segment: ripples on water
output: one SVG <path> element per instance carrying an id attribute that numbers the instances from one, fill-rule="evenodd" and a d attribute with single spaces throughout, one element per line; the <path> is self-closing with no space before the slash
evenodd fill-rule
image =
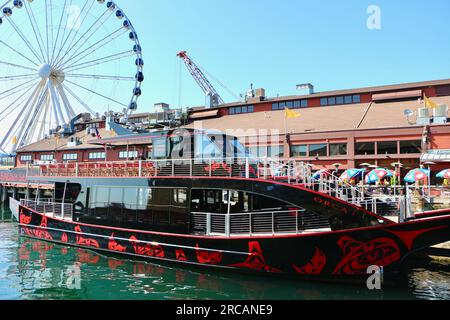
<path id="1" fill-rule="evenodd" d="M 79 299 L 101 300 L 114 299 L 132 300 L 143 299 L 159 300 L 176 299 L 240 299 L 250 300 L 263 299 L 450 299 L 450 273 L 448 262 L 436 263 L 427 267 L 410 270 L 408 274 L 396 280 L 396 286 L 385 287 L 382 292 L 371 292 L 362 285 L 342 285 L 295 281 L 291 280 L 234 274 L 221 274 L 217 272 L 199 271 L 154 265 L 149 263 L 133 261 L 106 256 L 91 251 L 70 247 L 66 247 L 19 237 L 16 224 L 0 223 L 0 300 L 21 299 L 62 299 L 66 300 Z"/>

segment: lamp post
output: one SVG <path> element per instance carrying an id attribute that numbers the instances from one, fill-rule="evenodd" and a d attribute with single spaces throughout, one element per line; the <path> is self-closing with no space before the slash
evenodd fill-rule
<path id="1" fill-rule="evenodd" d="M 436 165 L 436 163 L 432 162 L 424 162 L 423 165 L 425 165 L 427 168 L 427 182 L 428 194 L 428 198 L 430 198 L 431 194 L 431 189 L 430 191 L 431 185 L 431 166 Z"/>
<path id="2" fill-rule="evenodd" d="M 395 168 L 394 187 L 394 197 L 398 196 L 397 195 L 397 183 L 400 183 L 400 168 L 403 167 L 403 164 L 399 162 L 395 162 L 397 163 L 392 163 L 391 166 L 393 166 Z M 398 182 L 397 180 L 398 178 Z"/>

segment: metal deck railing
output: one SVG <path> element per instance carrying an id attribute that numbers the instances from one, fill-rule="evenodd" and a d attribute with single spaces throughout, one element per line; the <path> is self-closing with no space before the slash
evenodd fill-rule
<path id="1" fill-rule="evenodd" d="M 72 220 L 73 216 L 73 204 L 51 202 L 50 200 L 47 201 L 43 200 L 35 201 L 22 199 L 20 202 L 21 205 L 42 214 L 47 215 L 54 218 L 65 220 Z"/>
<path id="2" fill-rule="evenodd" d="M 195 233 L 211 236 L 240 236 L 245 235 L 249 236 L 262 235 L 278 235 L 299 234 L 310 231 L 317 230 L 321 231 L 330 229 L 329 221 L 316 214 L 310 213 L 304 210 L 291 210 L 287 211 L 267 211 L 224 214 L 202 213 L 192 213 L 191 222 Z"/>

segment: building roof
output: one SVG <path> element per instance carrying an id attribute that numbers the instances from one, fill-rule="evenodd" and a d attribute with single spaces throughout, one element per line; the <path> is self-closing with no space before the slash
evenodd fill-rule
<path id="1" fill-rule="evenodd" d="M 229 133 L 239 137 L 256 135 L 261 134 L 261 130 L 268 130 L 269 135 L 271 130 L 278 130 L 280 134 L 285 133 L 287 124 L 288 132 L 293 133 L 311 133 L 337 131 L 372 129 L 385 128 L 412 127 L 404 113 L 405 109 L 417 110 L 420 106 L 417 101 L 403 101 L 399 102 L 367 103 L 358 104 L 297 109 L 295 111 L 302 116 L 285 121 L 285 111 L 278 111 L 258 112 L 245 114 L 226 116 L 194 122 L 186 127 L 201 129 L 216 129 L 224 132 L 231 129 L 235 131 Z M 450 105 L 450 96 L 444 97 L 436 97 L 432 100 L 438 104 L 445 104 Z M 415 122 L 417 118 L 413 117 L 409 120 Z"/>
<path id="2" fill-rule="evenodd" d="M 295 95 L 278 97 L 268 98 L 259 102 L 244 102 L 240 101 L 223 104 L 215 108 L 211 108 L 207 110 L 243 105 L 273 102 L 280 102 L 284 101 L 317 98 L 344 95 L 350 95 L 366 93 L 375 93 L 402 90 L 421 88 L 442 85 L 450 85 L 450 79 L 444 79 L 440 80 L 426 81 L 420 82 L 416 82 L 401 84 L 377 86 L 359 88 L 351 89 L 327 91 L 304 95 Z M 190 108 L 195 112 L 200 112 L 206 108 L 197 107 L 195 108 Z"/>
<path id="3" fill-rule="evenodd" d="M 54 136 L 39 141 L 19 149 L 16 153 L 37 152 L 50 152 L 70 150 L 74 150 L 99 149 L 98 145 L 90 143 L 95 141 L 95 137 L 94 137 L 85 130 L 82 131 L 78 132 L 71 136 L 64 138 L 58 138 Z M 102 128 L 98 129 L 100 134 L 102 138 L 107 138 L 115 136 L 114 132 Z M 77 137 L 82 143 L 74 147 L 69 147 L 68 144 L 72 138 L 76 139 Z"/>

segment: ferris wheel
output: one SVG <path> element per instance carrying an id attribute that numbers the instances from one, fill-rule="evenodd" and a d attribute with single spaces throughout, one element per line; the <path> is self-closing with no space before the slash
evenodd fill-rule
<path id="1" fill-rule="evenodd" d="M 0 153 L 13 153 L 19 148 L 44 138 L 56 130 L 64 130 L 77 114 L 86 112 L 97 114 L 107 111 L 122 111 L 129 114 L 137 109 L 137 101 L 142 92 L 141 86 L 144 79 L 142 51 L 138 36 L 130 20 L 115 2 L 102 0 L 0 0 Z"/>

